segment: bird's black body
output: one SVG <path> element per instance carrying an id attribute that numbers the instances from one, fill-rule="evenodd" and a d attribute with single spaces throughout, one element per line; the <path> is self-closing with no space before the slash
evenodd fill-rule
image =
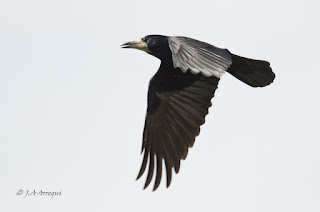
<path id="1" fill-rule="evenodd" d="M 154 167 L 156 162 L 156 177 L 154 191 L 159 186 L 162 174 L 162 162 L 165 162 L 167 178 L 167 187 L 171 184 L 172 168 L 178 173 L 180 168 L 180 160 L 186 158 L 188 152 L 188 148 L 193 146 L 196 137 L 200 132 L 200 127 L 205 121 L 205 117 L 208 113 L 208 109 L 211 105 L 211 100 L 217 87 L 222 73 L 226 71 L 245 83 L 253 87 L 263 87 L 269 84 L 274 80 L 275 76 L 270 67 L 269 63 L 265 61 L 249 59 L 232 54 L 228 50 L 218 48 L 206 43 L 192 39 L 183 37 L 172 37 L 157 35 L 149 35 L 137 41 L 125 43 L 123 48 L 136 48 L 145 51 L 161 60 L 160 68 L 150 81 L 148 95 L 148 105 L 143 136 L 142 150 L 144 151 L 144 156 L 142 165 L 138 177 L 139 179 L 144 172 L 149 159 L 149 165 L 145 188 L 149 185 L 153 177 Z"/>
<path id="2" fill-rule="evenodd" d="M 201 76 L 200 74 L 195 75 L 188 72 L 183 74 L 178 68 L 174 68 L 172 64 L 172 60 L 168 60 L 170 61 L 162 62 L 158 71 L 153 77 L 150 81 L 148 95 L 148 106 L 147 110 L 148 114 L 153 114 L 157 109 L 160 103 L 160 99 L 157 97 L 156 93 L 170 92 L 183 89 L 192 85 L 195 81 L 199 80 Z"/>

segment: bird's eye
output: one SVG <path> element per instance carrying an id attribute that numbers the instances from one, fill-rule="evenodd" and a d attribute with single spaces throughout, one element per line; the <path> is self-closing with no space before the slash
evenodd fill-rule
<path id="1" fill-rule="evenodd" d="M 145 38 L 141 38 L 142 41 L 145 42 L 146 42 L 146 39 Z"/>

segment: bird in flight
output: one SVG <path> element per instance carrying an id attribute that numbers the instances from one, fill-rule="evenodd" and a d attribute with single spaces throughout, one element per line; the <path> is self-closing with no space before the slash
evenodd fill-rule
<path id="1" fill-rule="evenodd" d="M 149 82 L 148 99 L 148 103 L 143 134 L 142 152 L 144 152 L 142 164 L 137 179 L 139 179 L 145 171 L 149 160 L 148 172 L 144 189 L 150 184 L 156 169 L 155 182 L 153 190 L 157 189 L 160 183 L 162 175 L 162 164 L 164 161 L 166 172 L 166 177 L 167 187 L 170 186 L 172 175 L 172 168 L 177 173 L 179 172 L 181 159 L 186 159 L 188 152 L 188 148 L 192 147 L 196 137 L 200 132 L 200 127 L 205 121 L 206 116 L 219 81 L 223 73 L 227 72 L 243 82 L 253 87 L 263 87 L 268 85 L 273 82 L 275 75 L 270 67 L 270 63 L 266 61 L 250 59 L 232 54 L 226 49 L 219 48 L 204 42 L 185 37 L 156 35 L 149 35 L 135 41 L 125 43 L 120 47 L 125 48 L 135 48 L 146 52 L 162 60 L 159 69 Z"/>

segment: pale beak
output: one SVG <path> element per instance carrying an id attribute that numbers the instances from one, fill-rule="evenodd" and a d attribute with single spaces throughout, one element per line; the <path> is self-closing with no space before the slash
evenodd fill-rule
<path id="1" fill-rule="evenodd" d="M 148 53 L 151 53 L 147 46 L 147 43 L 145 42 L 141 39 L 139 39 L 139 40 L 127 42 L 121 45 L 122 48 L 133 48 L 138 49 L 144 51 Z"/>

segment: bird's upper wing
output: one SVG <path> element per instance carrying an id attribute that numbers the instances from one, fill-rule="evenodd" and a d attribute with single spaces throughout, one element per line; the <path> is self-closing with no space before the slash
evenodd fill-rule
<path id="1" fill-rule="evenodd" d="M 138 180 L 144 172 L 149 159 L 149 167 L 144 189 L 148 186 L 152 180 L 155 164 L 156 162 L 156 177 L 154 191 L 159 185 L 161 180 L 162 170 L 162 163 L 164 159 L 166 169 L 167 181 L 167 188 L 170 185 L 173 167 L 178 174 L 180 166 L 180 160 L 186 158 L 188 152 L 188 148 L 193 146 L 196 137 L 200 132 L 200 127 L 205 121 L 205 117 L 208 113 L 208 109 L 211 105 L 211 101 L 218 84 L 219 78 L 213 77 L 205 77 L 200 74 L 194 75 L 189 72 L 183 73 L 177 68 L 175 70 L 172 66 L 168 68 L 161 64 L 160 69 L 150 81 L 148 95 L 148 106 L 144 128 L 142 149 L 144 152 L 143 162 L 137 178 Z"/>
<path id="2" fill-rule="evenodd" d="M 230 66 L 232 62 L 231 56 L 228 50 L 219 48 L 203 42 L 189 38 L 185 37 L 169 37 L 168 41 L 169 45 L 172 55 L 173 64 L 175 68 L 180 67 L 184 74 L 189 68 L 192 73 L 196 74 L 200 73 L 208 77 L 213 76 L 220 77 Z"/>

